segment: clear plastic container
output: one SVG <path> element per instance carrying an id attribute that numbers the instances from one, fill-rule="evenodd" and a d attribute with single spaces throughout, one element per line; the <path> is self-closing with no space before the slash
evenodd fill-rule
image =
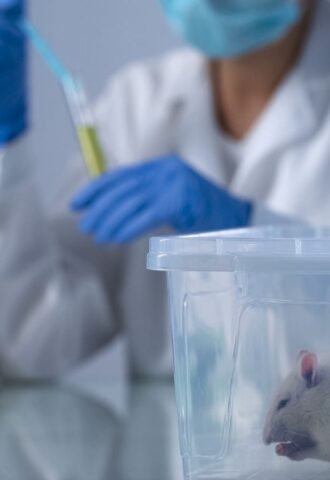
<path id="1" fill-rule="evenodd" d="M 330 480 L 330 229 L 288 228 L 264 228 L 243 230 L 183 237 L 155 238 L 151 240 L 148 262 L 148 269 L 167 271 L 172 323 L 176 391 L 181 449 L 185 478 L 191 480 Z"/>

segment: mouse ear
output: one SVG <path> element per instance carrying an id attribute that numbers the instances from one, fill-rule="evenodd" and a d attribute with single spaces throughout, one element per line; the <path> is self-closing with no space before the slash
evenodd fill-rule
<path id="1" fill-rule="evenodd" d="M 301 358 L 308 353 L 310 352 L 307 350 L 301 350 L 297 356 L 297 361 L 299 361 L 300 363 Z"/>
<path id="2" fill-rule="evenodd" d="M 315 386 L 316 382 L 317 365 L 318 363 L 316 354 L 308 352 L 302 352 L 300 359 L 300 372 L 301 376 L 306 382 L 308 388 Z"/>

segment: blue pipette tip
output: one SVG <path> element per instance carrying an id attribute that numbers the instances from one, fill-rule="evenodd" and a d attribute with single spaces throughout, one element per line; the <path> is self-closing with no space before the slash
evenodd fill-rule
<path id="1" fill-rule="evenodd" d="M 67 70 L 50 47 L 45 40 L 33 25 L 25 18 L 19 21 L 18 26 L 30 40 L 33 45 L 38 52 L 44 60 L 51 70 L 61 83 L 69 83 L 69 79 L 72 78 L 71 74 Z"/>
<path id="2" fill-rule="evenodd" d="M 66 75 L 61 78 L 61 81 L 64 89 L 69 93 L 76 93 L 82 90 L 82 83 L 76 78 L 69 74 Z"/>

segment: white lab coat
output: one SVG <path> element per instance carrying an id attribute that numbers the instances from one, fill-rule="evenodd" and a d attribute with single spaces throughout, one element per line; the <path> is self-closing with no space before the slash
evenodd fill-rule
<path id="1" fill-rule="evenodd" d="M 113 77 L 96 105 L 96 116 L 100 134 L 110 168 L 127 165 L 174 151 L 205 175 L 228 188 L 235 194 L 252 199 L 257 203 L 254 219 L 255 224 L 274 222 L 275 216 L 266 216 L 268 209 L 281 215 L 293 216 L 318 225 L 330 225 L 330 57 L 327 47 L 330 43 L 330 3 L 326 0 L 319 0 L 318 9 L 306 44 L 299 62 L 279 88 L 252 130 L 241 144 L 233 147 L 240 153 L 235 164 L 228 156 L 228 143 L 218 129 L 214 120 L 206 60 L 198 53 L 189 49 L 183 49 L 157 59 L 133 65 Z M 163 275 L 145 270 L 145 261 L 148 245 L 146 237 L 126 248 L 100 247 L 79 235 L 75 219 L 66 214 L 68 198 L 87 180 L 81 160 L 77 156 L 77 162 L 66 174 L 58 203 L 52 214 L 53 231 L 59 247 L 66 252 L 72 252 L 93 267 L 106 292 L 113 325 L 124 329 L 128 337 L 131 366 L 135 372 L 147 374 L 165 374 L 171 372 L 170 336 L 167 319 L 165 279 Z M 76 346 L 81 341 L 75 363 L 83 359 L 90 350 L 88 343 L 88 330 L 94 331 L 93 317 L 87 325 L 78 316 L 73 320 L 76 328 L 69 331 Z M 49 358 L 40 361 L 51 361 L 55 372 L 59 354 L 49 342 Z M 36 341 L 34 348 L 44 350 Z"/>

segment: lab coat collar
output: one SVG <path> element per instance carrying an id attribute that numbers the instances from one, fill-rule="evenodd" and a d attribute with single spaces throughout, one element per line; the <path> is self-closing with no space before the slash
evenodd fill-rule
<path id="1" fill-rule="evenodd" d="M 314 121 L 319 117 L 319 109 L 315 109 L 315 97 L 311 96 L 311 92 L 315 86 L 319 86 L 320 81 L 330 78 L 330 56 L 327 47 L 330 40 L 330 2 L 326 0 L 316 0 L 317 4 L 307 40 L 301 57 L 296 66 L 275 94 L 264 114 L 265 118 L 271 110 L 276 107 L 278 99 L 292 89 L 294 107 L 305 109 L 311 114 Z M 183 102 L 191 102 L 192 97 L 202 88 L 210 89 L 208 59 L 198 51 L 187 48 L 181 50 L 184 69 L 178 68 L 178 61 L 165 65 L 168 70 L 166 77 L 167 84 L 163 90 L 165 95 L 164 100 L 171 104 L 179 104 Z M 301 128 L 301 121 L 296 127 Z M 308 114 L 305 118 L 311 118 Z"/>
<path id="2" fill-rule="evenodd" d="M 192 98 L 198 93 L 200 85 L 205 85 L 205 81 L 208 81 L 208 62 L 206 58 L 197 51 L 187 47 L 182 49 L 173 57 L 171 62 L 166 63 L 166 83 L 163 89 L 164 95 L 163 99 L 170 104 L 168 105 L 184 102 L 190 103 Z"/>
<path id="3" fill-rule="evenodd" d="M 207 77 L 204 73 L 206 62 L 198 52 L 188 48 L 184 48 L 161 59 L 160 63 L 162 71 L 160 72 L 161 86 L 157 94 L 157 102 L 154 102 L 152 115 L 150 115 L 145 127 L 145 133 L 138 148 L 140 158 L 152 158 L 162 153 L 165 154 L 177 152 L 180 141 L 180 137 L 181 127 L 187 112 L 199 96 L 200 92 L 209 89 L 200 86 L 204 84 Z"/>
<path id="4" fill-rule="evenodd" d="M 167 105 L 169 117 L 177 111 L 176 126 L 176 138 L 175 147 L 183 157 L 195 166 L 205 167 L 205 175 L 212 171 L 216 178 L 226 183 L 226 176 L 222 168 L 220 143 L 221 145 L 221 134 L 215 122 L 212 104 L 212 94 L 209 76 L 209 64 L 207 58 L 192 50 L 187 50 L 182 52 L 184 60 L 182 69 L 177 62 L 167 65 L 166 85 L 163 91 L 163 97 L 160 104 Z M 305 85 L 300 76 L 295 69 L 282 84 L 252 130 L 243 141 L 245 157 L 236 172 L 231 185 L 232 189 L 239 191 L 242 183 L 246 182 L 247 175 L 252 174 L 256 165 L 275 151 L 304 136 L 314 125 L 314 113 L 305 91 Z M 198 152 L 204 157 L 208 155 L 208 160 L 195 158 Z"/>
<path id="5" fill-rule="evenodd" d="M 330 57 L 325 46 L 329 44 L 330 36 L 330 3 L 326 0 L 318 0 L 306 42 L 300 59 L 292 71 L 282 83 L 276 92 L 255 126 L 245 140 L 246 150 L 249 160 L 245 162 L 243 168 L 238 171 L 233 186 L 239 189 L 242 178 L 246 179 L 247 172 L 252 169 L 254 165 L 296 143 L 312 134 L 317 128 L 327 107 L 323 95 L 320 95 L 320 86 L 327 85 L 330 72 Z"/>
<path id="6" fill-rule="evenodd" d="M 264 167 L 268 169 L 267 161 L 276 158 L 280 159 L 282 151 L 297 143 L 312 133 L 316 127 L 316 118 L 314 110 L 307 96 L 305 85 L 300 76 L 294 70 L 285 80 L 275 93 L 264 111 L 251 131 L 243 141 L 244 149 L 244 158 L 233 179 L 231 187 L 234 192 L 239 192 L 243 184 L 247 183 L 249 176 L 253 177 L 260 164 L 264 162 Z"/>
<path id="7" fill-rule="evenodd" d="M 252 180 L 256 168 L 262 162 L 267 163 L 267 159 L 276 158 L 280 159 L 284 150 L 313 134 L 318 127 L 328 106 L 324 99 L 324 94 L 320 96 L 320 89 L 329 88 L 330 62 L 330 57 L 325 46 L 329 44 L 330 36 L 330 3 L 326 0 L 318 0 L 318 4 L 300 60 L 282 83 L 276 92 L 255 126 L 244 141 L 245 151 L 244 161 L 236 173 L 231 186 L 233 191 L 239 192 L 243 185 L 247 183 L 249 178 Z"/>
<path id="8" fill-rule="evenodd" d="M 173 66 L 173 70 L 169 76 L 171 83 L 165 91 L 173 95 L 168 99 L 170 111 L 177 110 L 175 151 L 202 173 L 209 176 L 224 180 L 223 164 L 219 160 L 218 149 L 219 131 L 214 117 L 212 93 L 210 86 L 209 69 L 209 64 L 206 58 L 195 50 L 186 49 L 182 52 L 183 68 L 178 68 L 177 61 Z"/>
<path id="9" fill-rule="evenodd" d="M 170 149 L 181 156 L 203 174 L 217 179 L 224 180 L 223 164 L 219 161 L 218 148 L 219 132 L 214 117 L 210 84 L 208 71 L 209 67 L 208 61 L 199 52 L 186 48 L 169 57 L 165 65 L 165 82 L 158 100 L 159 112 L 153 112 L 154 133 L 150 135 L 152 126 L 148 129 L 148 154 L 152 154 L 152 142 L 159 149 Z M 157 136 L 160 129 L 162 134 Z M 151 135 L 153 142 L 149 140 Z"/>
<path id="10" fill-rule="evenodd" d="M 233 190 L 239 191 L 241 186 L 254 171 L 256 166 L 277 154 L 279 159 L 281 152 L 315 132 L 327 107 L 324 101 L 324 96 L 320 94 L 320 85 L 329 89 L 330 81 L 330 56 L 325 45 L 329 45 L 330 35 L 330 3 L 326 0 L 317 0 L 318 4 L 300 60 L 280 86 L 273 96 L 265 110 L 251 131 L 243 141 L 245 157 L 235 175 L 231 186 Z M 208 134 L 209 150 L 217 152 L 218 143 L 221 139 L 221 132 L 217 131 L 212 106 L 212 96 L 209 78 L 208 61 L 204 56 L 197 52 L 186 48 L 182 53 L 184 68 L 180 68 L 177 61 L 167 66 L 167 86 L 163 90 L 169 111 L 179 105 L 184 114 L 181 120 L 181 129 L 189 128 L 189 124 L 192 120 L 187 111 L 194 112 L 196 118 L 190 128 L 194 128 L 197 136 L 205 137 L 205 128 L 211 129 Z M 221 163 L 218 155 L 213 164 L 213 168 L 215 162 Z M 203 107 L 201 103 L 202 99 L 208 103 Z M 221 178 L 221 165 L 217 166 Z M 199 120 L 201 129 L 197 129 Z M 208 115 L 208 120 L 205 125 L 205 119 Z M 205 145 L 201 138 L 200 143 Z"/>

